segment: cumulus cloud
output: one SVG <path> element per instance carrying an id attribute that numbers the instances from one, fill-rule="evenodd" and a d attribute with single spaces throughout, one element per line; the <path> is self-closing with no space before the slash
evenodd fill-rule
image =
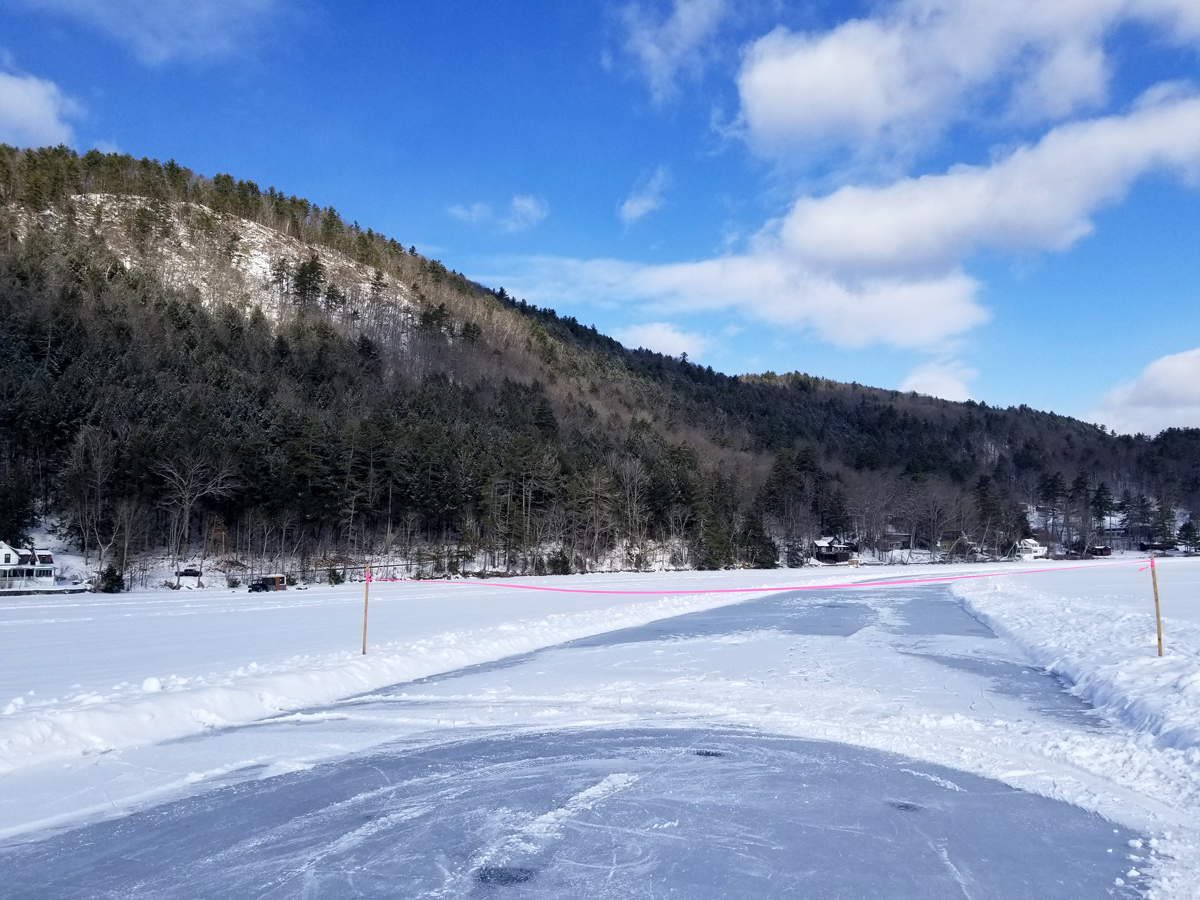
<path id="1" fill-rule="evenodd" d="M 545 202 L 531 195 L 515 195 L 504 212 L 496 213 L 490 205 L 482 202 L 477 202 L 468 206 L 456 205 L 448 208 L 448 213 L 455 218 L 472 225 L 493 227 L 503 232 L 512 233 L 527 230 L 537 225 L 549 215 L 549 207 Z"/>
<path id="2" fill-rule="evenodd" d="M 636 187 L 618 208 L 618 216 L 624 225 L 630 226 L 647 215 L 660 209 L 665 203 L 665 192 L 670 183 L 670 173 L 666 166 L 660 166 L 646 179 Z"/>
<path id="3" fill-rule="evenodd" d="M 652 322 L 613 330 L 614 336 L 628 347 L 648 349 L 671 356 L 677 357 L 684 353 L 694 357 L 702 354 L 710 345 L 710 341 L 701 335 L 682 331 L 667 322 Z"/>
<path id="4" fill-rule="evenodd" d="M 554 257 L 535 257 L 508 261 L 501 274 L 480 274 L 482 280 L 517 284 L 521 293 L 538 303 L 559 303 L 566 297 L 603 306 L 642 305 L 663 314 L 734 309 L 752 319 L 798 331 L 806 330 L 837 346 L 855 348 L 875 344 L 906 348 L 926 348 L 974 327 L 989 317 L 976 300 L 977 283 L 958 270 L 927 278 L 886 276 L 863 279 L 842 279 L 819 275 L 780 253 L 764 252 L 666 265 L 649 265 L 609 259 L 579 260 Z"/>
<path id="5" fill-rule="evenodd" d="M 1058 126 L 1036 144 L 1023 147 L 988 166 L 957 166 L 942 174 L 903 179 L 882 187 L 846 186 L 825 197 L 800 199 L 782 222 L 780 232 L 784 245 L 811 264 L 858 271 L 946 267 L 981 246 L 1018 250 L 1064 250 L 1092 230 L 1091 213 L 1122 198 L 1136 179 L 1150 171 L 1163 171 L 1193 180 L 1200 172 L 1200 98 L 1158 90 L 1145 98 L 1131 113 Z"/>
<path id="6" fill-rule="evenodd" d="M 670 14 L 660 21 L 641 6 L 632 6 L 626 9 L 624 19 L 626 30 L 626 50 L 631 55 L 647 82 L 652 99 L 657 103 L 663 103 L 676 93 L 677 79 L 681 72 L 698 72 L 703 64 L 706 47 L 715 34 L 727 11 L 727 0 L 673 0 Z"/>
<path id="7" fill-rule="evenodd" d="M 952 401 L 964 401 L 970 399 L 969 383 L 978 375 L 977 371 L 958 360 L 928 361 L 914 368 L 907 376 L 899 388 L 906 392 L 913 391 L 917 393 Z"/>
<path id="8" fill-rule="evenodd" d="M 1168 427 L 1200 427 L 1200 347 L 1160 358 L 1150 363 L 1135 379 L 1118 385 L 1106 394 L 1092 418 L 1121 433 L 1139 433 L 1154 434 Z"/>
<path id="9" fill-rule="evenodd" d="M 691 262 L 645 265 L 608 260 L 529 260 L 523 290 L 546 297 L 573 296 L 602 303 L 642 302 L 664 311 L 735 309 L 760 321 L 808 332 L 842 348 L 878 345 L 906 348 L 935 348 L 989 319 L 978 299 L 978 283 L 964 272 L 961 263 L 979 248 L 1056 251 L 1066 249 L 1092 229 L 1091 214 L 1122 197 L 1136 178 L 1156 170 L 1191 179 L 1200 178 L 1200 98 L 1159 89 L 1126 114 L 1061 125 L 1035 144 L 1021 147 L 987 166 L 957 166 L 941 174 L 902 179 L 885 187 L 845 187 L 823 197 L 801 197 L 784 217 L 765 226 L 744 253 Z M 966 370 L 939 366 L 913 375 L 940 377 L 941 393 L 965 393 Z"/>
<path id="10" fill-rule="evenodd" d="M 279 7 L 277 0 L 102 0 L 24 0 L 28 5 L 74 19 L 130 47 L 140 60 L 149 64 L 160 64 L 176 59 L 196 59 L 228 55 L 243 46 L 247 33 L 262 25 Z"/>
<path id="11" fill-rule="evenodd" d="M 1107 101 L 1111 66 L 1104 42 L 1116 29 L 1131 23 L 1146 24 L 1172 40 L 1187 42 L 1200 38 L 1200 14 L 1194 0 L 980 0 L 903 0 L 868 18 L 850 20 L 822 33 L 794 32 L 780 27 L 748 46 L 738 78 L 742 117 L 752 144 L 768 154 L 811 152 L 814 145 L 837 144 L 889 151 L 919 145 L 952 122 L 975 113 L 999 97 L 1001 115 L 1024 122 L 1056 122 L 1099 107 Z"/>
<path id="12" fill-rule="evenodd" d="M 73 142 L 73 132 L 68 120 L 79 112 L 79 106 L 63 93 L 54 82 L 27 75 L 17 75 L 0 72 L 0 142 L 20 147 L 55 145 Z"/>

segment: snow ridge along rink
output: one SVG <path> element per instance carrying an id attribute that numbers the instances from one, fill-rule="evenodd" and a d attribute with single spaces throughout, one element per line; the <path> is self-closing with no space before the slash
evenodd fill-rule
<path id="1" fill-rule="evenodd" d="M 371 590 L 368 654 L 360 654 L 363 584 L 256 595 L 238 591 L 152 591 L 133 594 L 11 597 L 0 600 L 6 663 L 0 675 L 0 697 L 11 696 L 0 718 L 0 776 L 25 767 L 161 742 L 226 726 L 244 724 L 395 684 L 508 657 L 591 635 L 730 603 L 729 593 L 699 593 L 709 584 L 728 591 L 729 580 L 688 573 L 670 578 L 672 589 L 656 592 L 640 578 L 613 576 L 515 579 L 512 584 L 549 582 L 573 592 L 514 591 L 488 582 L 375 582 Z M 828 575 L 810 580 L 814 586 L 846 579 Z M 602 591 L 639 590 L 638 594 L 587 593 L 592 585 Z M 757 572 L 752 587 L 766 587 L 770 579 Z"/>
<path id="2" fill-rule="evenodd" d="M 156 800 L 209 788 L 240 772 L 273 775 L 399 739 L 416 742 L 449 729 L 623 727 L 639 722 L 721 725 L 860 745 L 966 771 L 1099 812 L 1156 842 L 1131 853 L 1155 897 L 1196 896 L 1195 827 L 1200 811 L 1195 745 L 1174 731 L 1157 738 L 1127 715 L 1097 699 L 1110 724 L 1034 715 L 992 692 L 981 702 L 982 675 L 945 669 L 968 638 L 897 637 L 869 624 L 848 637 L 785 634 L 766 622 L 734 635 L 676 634 L 660 645 L 664 663 L 650 670 L 621 647 L 593 638 L 586 652 L 545 651 L 535 666 L 510 668 L 503 682 L 488 673 L 384 692 L 400 696 L 402 709 L 369 710 L 358 700 L 311 712 L 330 700 L 665 618 L 725 606 L 741 596 L 698 594 L 702 591 L 1005 574 L 997 578 L 975 578 L 955 585 L 977 616 L 1008 615 L 995 626 L 1036 656 L 1038 641 L 1065 640 L 1073 628 L 1085 636 L 1070 664 L 1085 673 L 1100 625 L 1115 614 L 1150 617 L 1148 640 L 1123 647 L 1134 669 L 1154 654 L 1149 574 L 1127 564 L 1079 571 L 1044 563 L 1033 577 L 1011 565 L 590 576 L 522 582 L 579 589 L 657 591 L 657 595 L 562 594 L 506 590 L 487 583 L 372 585 L 370 655 L 360 657 L 362 585 L 261 597 L 217 591 L 64 598 L 22 606 L 9 601 L 0 616 L 5 658 L 0 684 L 14 700 L 0 722 L 0 757 L 8 767 L 1 783 L 0 826 L 9 836 L 52 823 L 122 813 Z M 1160 564 L 1168 657 L 1177 670 L 1173 682 L 1108 679 L 1148 704 L 1147 692 L 1169 695 L 1200 659 L 1184 600 L 1199 571 L 1190 560 L 1170 560 Z M 837 593 L 887 623 L 907 614 L 898 598 L 904 589 L 879 585 Z M 1094 599 L 1042 619 L 1034 592 Z M 223 726 L 276 717 L 250 730 Z M 306 740 L 288 724 L 304 720 Z M 723 653 L 721 671 L 709 661 Z"/>
<path id="3" fill-rule="evenodd" d="M 591 635 L 719 606 L 799 585 L 808 588 L 875 581 L 884 583 L 1008 574 L 1003 567 L 975 568 L 948 575 L 946 565 L 903 569 L 903 577 L 846 569 L 546 577 L 491 582 L 373 582 L 368 655 L 358 652 L 363 585 L 316 588 L 253 596 L 243 590 L 151 591 L 117 595 L 23 596 L 0 598 L 5 665 L 0 673 L 0 698 L 12 697 L 0 712 L 0 775 L 28 766 L 176 739 L 214 728 L 244 724 L 414 679 L 492 661 Z"/>

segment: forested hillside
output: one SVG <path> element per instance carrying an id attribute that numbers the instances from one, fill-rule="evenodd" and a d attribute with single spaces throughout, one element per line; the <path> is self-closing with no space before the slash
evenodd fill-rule
<path id="1" fill-rule="evenodd" d="M 686 361 L 623 346 L 572 319 L 516 301 L 498 286 L 481 286 L 324 206 L 226 175 L 202 178 L 179 165 L 63 148 L 26 151 L 0 147 L 0 538 L 18 542 L 40 516 L 58 519 L 93 563 L 133 576 L 155 560 L 204 553 L 230 570 L 272 564 L 314 571 L 372 558 L 403 559 L 420 571 L 578 571 L 614 567 L 798 564 L 816 536 L 841 535 L 872 549 L 977 545 L 999 555 L 1028 532 L 1027 508 L 1038 504 L 1060 542 L 1090 544 L 1103 517 L 1121 511 L 1132 536 L 1173 537 L 1175 508 L 1194 508 L 1200 493 L 1200 430 L 1172 430 L 1155 437 L 1110 435 L 1100 427 L 1028 408 L 998 409 L 843 384 L 801 374 L 730 377 Z"/>

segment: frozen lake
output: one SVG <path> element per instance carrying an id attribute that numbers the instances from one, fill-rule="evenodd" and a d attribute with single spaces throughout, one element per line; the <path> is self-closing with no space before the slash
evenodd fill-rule
<path id="1" fill-rule="evenodd" d="M 269 778 L 261 763 L 230 767 L 175 799 L 38 840 L 11 841 L 0 850 L 0 895 L 18 897 L 564 897 L 914 897 L 1062 898 L 1137 896 L 1143 856 L 1128 845 L 1137 835 L 1077 806 L 894 752 L 772 733 L 773 715 L 883 694 L 890 709 L 911 705 L 953 717 L 976 710 L 1054 732 L 1105 738 L 1106 726 L 1086 704 L 959 608 L 942 586 L 903 588 L 790 592 L 623 629 L 405 684 L 292 716 L 173 742 L 156 749 L 155 764 L 184 767 L 198 758 L 278 757 L 285 746 L 326 747 L 323 762 Z M 860 679 L 860 693 L 821 697 L 847 678 Z M 353 734 L 369 735 L 358 752 L 330 753 L 331 740 L 354 746 Z M 111 767 L 138 765 L 136 755 Z"/>

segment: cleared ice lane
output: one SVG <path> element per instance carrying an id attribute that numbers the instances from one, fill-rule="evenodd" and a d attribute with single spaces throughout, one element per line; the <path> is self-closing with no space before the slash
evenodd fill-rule
<path id="1" fill-rule="evenodd" d="M 1005 768 L 1028 767 L 1043 746 L 1082 736 L 1095 759 L 1127 739 L 959 608 L 939 586 L 899 592 L 787 593 L 592 638 L 272 721 L 96 761 L 114 774 L 104 785 L 114 795 L 131 771 L 219 767 L 217 779 L 189 784 L 184 797 L 49 836 L 29 836 L 0 846 L 0 896 L 53 898 L 518 897 L 866 897 L 1071 898 L 1137 896 L 1154 861 L 1133 833 L 1081 808 L 913 757 L 970 759 L 972 748 Z M 1054 769 L 1042 760 L 1055 786 L 1085 777 L 1077 766 Z"/>
<path id="2" fill-rule="evenodd" d="M 1128 867 L 1126 842 L 1134 836 L 1076 808 L 951 770 L 843 745 L 727 731 L 605 729 L 486 737 L 423 748 L 394 748 L 347 762 L 259 782 L 247 783 L 3 853 L 1 891 L 10 897 L 268 898 L 311 897 L 888 897 L 1070 898 L 1136 896 L 1131 887 L 1113 887 Z"/>

